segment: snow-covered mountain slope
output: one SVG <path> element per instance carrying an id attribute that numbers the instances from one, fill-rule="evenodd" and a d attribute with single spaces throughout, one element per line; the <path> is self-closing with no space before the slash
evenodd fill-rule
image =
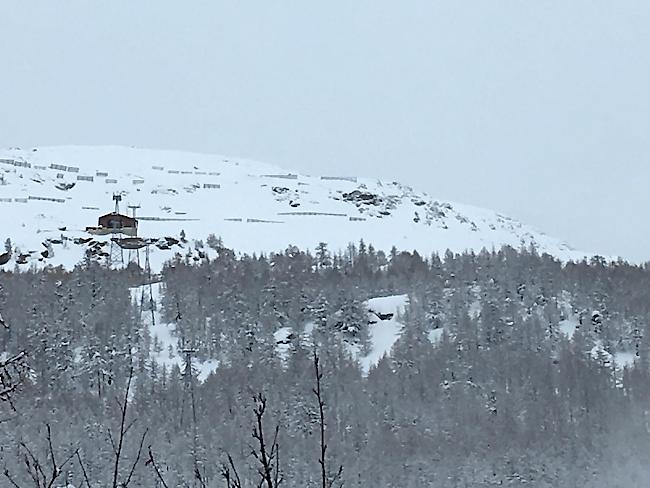
<path id="1" fill-rule="evenodd" d="M 284 250 L 289 244 L 313 250 L 321 240 L 334 252 L 362 239 L 380 249 L 388 250 L 392 247 L 428 253 L 499 247 L 506 244 L 517 248 L 533 244 L 542 252 L 547 252 L 564 260 L 581 259 L 585 254 L 573 250 L 565 244 L 498 213 L 469 206 L 439 201 L 400 183 L 328 174 L 305 176 L 263 163 L 200 154 L 115 147 L 62 147 L 0 150 L 0 219 L 4 239 L 10 238 L 15 251 L 5 267 L 12 267 L 16 262 L 72 266 L 83 258 L 90 246 L 107 254 L 101 243 L 110 240 L 110 236 L 96 236 L 88 243 L 86 227 L 98 225 L 98 216 L 114 211 L 113 194 L 122 194 L 121 212 L 130 215 L 129 206 L 138 206 L 139 235 L 156 240 L 166 237 L 179 237 L 182 230 L 190 242 L 181 247 L 175 245 L 151 246 L 152 266 L 158 266 L 176 252 L 204 255 L 190 248 L 193 240 L 204 240 L 211 233 L 221 237 L 225 246 L 247 253 Z"/>

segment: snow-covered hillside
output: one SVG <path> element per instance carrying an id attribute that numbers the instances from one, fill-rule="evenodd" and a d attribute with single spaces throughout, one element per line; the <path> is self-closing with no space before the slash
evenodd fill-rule
<path id="1" fill-rule="evenodd" d="M 247 253 L 284 250 L 289 244 L 312 250 L 322 241 L 334 252 L 362 239 L 380 249 L 388 250 L 393 247 L 427 253 L 498 247 L 506 244 L 517 248 L 533 244 L 540 250 L 566 260 L 582 258 L 585 254 L 573 250 L 565 244 L 511 219 L 488 210 L 436 200 L 430 196 L 395 182 L 385 183 L 373 179 L 327 174 L 307 176 L 262 163 L 228 159 L 221 156 L 115 147 L 86 147 L 71 146 L 0 150 L 0 218 L 4 239 L 10 238 L 14 252 L 5 267 L 35 263 L 71 266 L 80 261 L 90 248 L 96 256 L 105 257 L 110 236 L 95 236 L 89 242 L 85 227 L 96 226 L 100 215 L 114 211 L 113 194 L 122 194 L 121 212 L 130 215 L 129 206 L 138 206 L 139 234 L 160 244 L 151 246 L 152 266 L 156 267 L 177 252 L 200 260 L 207 250 L 193 249 L 196 240 L 205 240 L 210 233 L 220 236 L 225 246 Z M 179 239 L 183 230 L 189 242 L 163 241 L 167 237 Z"/>

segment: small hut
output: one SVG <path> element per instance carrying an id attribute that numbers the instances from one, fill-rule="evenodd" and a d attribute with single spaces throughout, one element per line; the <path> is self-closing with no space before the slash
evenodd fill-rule
<path id="1" fill-rule="evenodd" d="M 92 234 L 100 235 L 113 234 L 122 234 L 135 237 L 137 234 L 137 228 L 138 224 L 137 219 L 115 212 L 113 212 L 108 214 L 100 216 L 98 220 L 98 226 L 94 227 L 87 227 L 86 231 Z"/>

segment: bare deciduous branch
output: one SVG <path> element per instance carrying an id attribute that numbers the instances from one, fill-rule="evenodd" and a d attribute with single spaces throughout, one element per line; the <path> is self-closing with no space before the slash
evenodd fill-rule
<path id="1" fill-rule="evenodd" d="M 127 478 L 125 482 L 123 482 L 123 487 L 126 488 L 130 483 L 138 463 L 139 463 L 145 439 L 148 433 L 148 427 L 143 433 L 139 445 L 135 460 L 131 467 Z"/>
<path id="2" fill-rule="evenodd" d="M 280 426 L 276 426 L 272 443 L 269 450 L 264 433 L 264 417 L 267 405 L 267 399 L 261 392 L 253 397 L 254 405 L 253 411 L 255 419 L 255 424 L 253 428 L 252 436 L 257 442 L 257 446 L 252 449 L 251 453 L 260 464 L 258 471 L 261 477 L 259 487 L 266 485 L 267 488 L 277 488 L 283 480 L 280 474 L 278 457 L 279 448 L 277 440 Z"/>
<path id="3" fill-rule="evenodd" d="M 85 483 L 87 488 L 91 488 L 90 482 L 84 465 L 81 457 L 78 450 L 76 452 L 76 456 L 81 469 L 83 474 Z"/>
<path id="4" fill-rule="evenodd" d="M 8 470 L 9 469 L 5 469 L 3 474 L 8 480 L 14 488 L 20 488 L 20 487 L 11 476 Z"/>
<path id="5" fill-rule="evenodd" d="M 57 462 L 56 455 L 52 439 L 52 432 L 50 424 L 46 424 L 46 436 L 47 452 L 45 456 L 51 464 L 51 471 L 46 475 L 44 464 L 30 447 L 24 442 L 20 442 L 20 447 L 24 452 L 23 462 L 28 475 L 32 480 L 36 488 L 52 488 L 57 480 L 63 473 L 63 469 L 78 453 L 78 448 L 69 454 L 60 464 Z M 11 482 L 13 486 L 18 486 L 6 468 L 3 475 Z"/>
<path id="6" fill-rule="evenodd" d="M 321 488 L 331 488 L 338 483 L 339 488 L 343 488 L 343 483 L 341 480 L 344 466 L 340 465 L 336 473 L 332 474 L 327 467 L 327 451 L 328 447 L 325 435 L 326 426 L 325 413 L 325 403 L 323 397 L 321 382 L 323 377 L 322 371 L 320 367 L 320 359 L 314 350 L 313 357 L 313 361 L 315 374 L 316 386 L 312 391 L 316 397 L 319 413 L 320 454 L 319 461 L 321 476 Z"/>
<path id="7" fill-rule="evenodd" d="M 156 462 L 152 451 L 151 446 L 148 446 L 148 451 L 149 457 L 145 464 L 146 466 L 151 465 L 164 488 L 169 488 L 161 472 L 159 467 Z"/>

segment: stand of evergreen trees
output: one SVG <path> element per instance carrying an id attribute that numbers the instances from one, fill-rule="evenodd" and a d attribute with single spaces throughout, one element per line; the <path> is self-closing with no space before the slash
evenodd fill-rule
<path id="1" fill-rule="evenodd" d="M 618 487 L 643 486 L 648 476 L 646 458 L 650 443 L 650 268 L 598 259 L 564 264 L 533 249 L 422 256 L 415 252 L 380 252 L 362 242 L 334 255 L 323 244 L 312 254 L 295 248 L 264 256 L 240 256 L 220 246 L 218 258 L 196 262 L 176 256 L 155 278 L 164 290 L 156 306 L 165 322 L 174 324 L 178 350 L 199 361 L 216 359 L 220 366 L 203 382 L 193 367 L 164 368 L 152 360 L 153 341 L 146 324 L 147 309 L 133 290 L 148 278 L 132 270 L 110 270 L 88 261 L 69 271 L 58 269 L 24 272 L 0 272 L 0 311 L 7 326 L 0 330 L 0 348 L 7 357 L 26 350 L 29 369 L 19 388 L 0 404 L 0 486 L 37 487 L 184 487 L 261 486 L 258 411 L 263 396 L 265 409 L 261 429 L 270 450 L 276 440 L 277 483 L 287 487 L 331 486 L 360 487 Z M 350 351 L 353 343 L 361 352 L 369 350 L 367 298 L 408 293 L 410 305 L 401 319 L 405 329 L 392 352 L 365 376 Z M 282 327 L 291 328 L 288 352 L 279 353 L 274 333 Z M 322 404 L 315 396 L 314 350 L 320 358 Z M 330 468 L 323 482 L 321 425 Z M 625 369 L 615 364 L 618 352 L 635 358 Z M 561 326 L 575 322 L 578 326 L 571 337 Z M 430 341 L 431 330 L 442 329 L 439 342 Z"/>

